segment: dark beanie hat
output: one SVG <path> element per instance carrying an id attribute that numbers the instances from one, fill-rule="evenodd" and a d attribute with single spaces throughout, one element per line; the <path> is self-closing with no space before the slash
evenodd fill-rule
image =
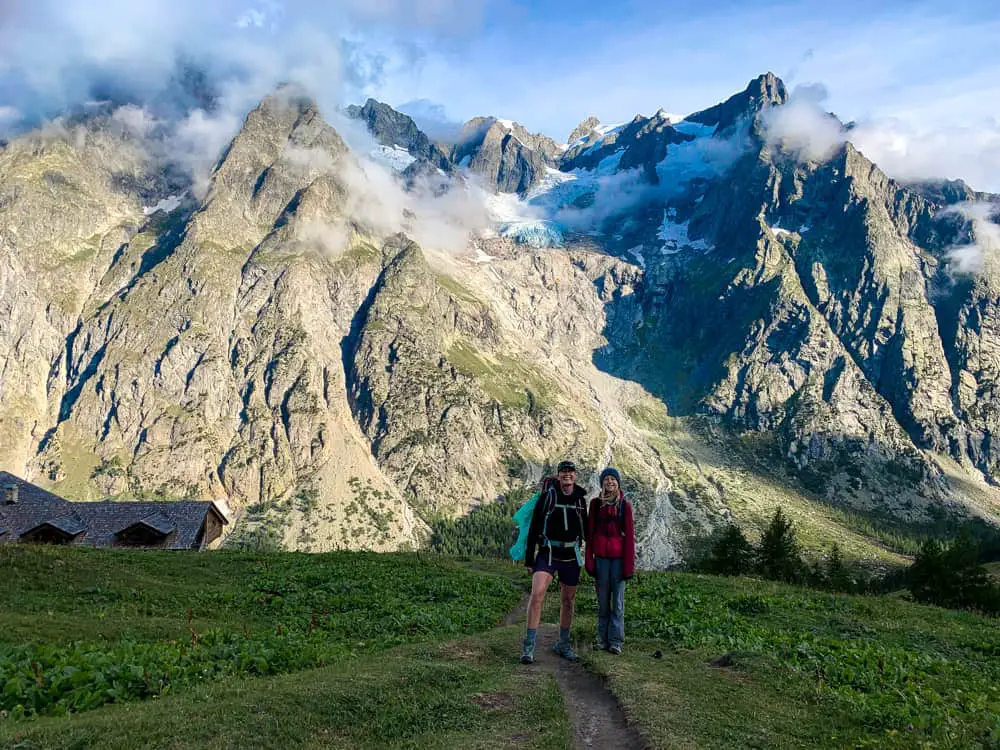
<path id="1" fill-rule="evenodd" d="M 621 484 L 621 479 L 618 471 L 614 468 L 608 467 L 601 472 L 600 477 L 600 482 L 603 484 L 604 479 L 609 476 L 614 477 L 620 486 Z"/>

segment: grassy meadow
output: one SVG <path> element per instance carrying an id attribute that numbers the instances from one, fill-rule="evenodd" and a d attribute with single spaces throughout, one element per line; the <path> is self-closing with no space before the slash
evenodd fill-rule
<path id="1" fill-rule="evenodd" d="M 572 727 L 555 681 L 544 669 L 516 664 L 522 626 L 499 624 L 524 594 L 528 576 L 515 564 L 441 555 L 178 553 L 89 550 L 0 546 L 0 747 L 23 750 L 47 748 L 428 747 L 570 747 Z M 913 604 L 896 595 L 873 598 L 838 595 L 746 578 L 730 579 L 679 573 L 644 573 L 627 594 L 627 643 L 623 657 L 589 651 L 597 607 L 588 585 L 581 585 L 576 632 L 585 668 L 600 674 L 652 748 L 777 747 L 1000 748 L 1000 630 L 996 619 Z M 557 618 L 555 590 L 547 601 L 546 622 Z"/>

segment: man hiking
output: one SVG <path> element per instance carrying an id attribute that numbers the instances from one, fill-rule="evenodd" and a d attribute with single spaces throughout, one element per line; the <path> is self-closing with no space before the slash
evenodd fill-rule
<path id="1" fill-rule="evenodd" d="M 570 633 L 574 612 L 574 600 L 583 562 L 582 548 L 587 527 L 586 518 L 587 510 L 585 489 L 576 484 L 577 472 L 573 461 L 563 461 L 558 464 L 556 479 L 548 478 L 544 481 L 534 511 L 528 533 L 525 563 L 532 571 L 532 588 L 527 611 L 527 630 L 520 662 L 528 665 L 534 661 L 535 642 L 547 588 L 558 573 L 561 595 L 559 639 L 552 649 L 556 654 L 571 661 L 578 659 L 570 643 Z"/>
<path id="2" fill-rule="evenodd" d="M 595 580 L 598 603 L 598 631 L 595 645 L 597 649 L 606 650 L 615 655 L 621 655 L 624 639 L 624 604 L 625 582 L 633 577 L 635 566 L 635 537 L 632 505 L 621 490 L 621 480 L 618 470 L 608 467 L 600 474 L 601 492 L 591 501 L 589 511 L 586 556 L 586 570 Z"/>

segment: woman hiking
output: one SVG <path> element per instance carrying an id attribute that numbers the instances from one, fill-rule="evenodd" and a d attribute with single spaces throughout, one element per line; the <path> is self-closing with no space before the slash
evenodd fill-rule
<path id="1" fill-rule="evenodd" d="M 598 631 L 595 647 L 615 655 L 621 655 L 624 641 L 624 604 L 625 582 L 633 577 L 635 566 L 635 541 L 633 509 L 621 489 L 621 480 L 618 470 L 608 467 L 600 475 L 601 492 L 591 500 L 588 515 L 588 529 L 586 549 L 586 570 L 595 580 L 599 608 Z"/>

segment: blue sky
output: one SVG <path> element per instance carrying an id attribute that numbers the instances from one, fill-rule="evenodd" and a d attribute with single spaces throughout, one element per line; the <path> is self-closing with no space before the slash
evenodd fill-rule
<path id="1" fill-rule="evenodd" d="M 585 115 L 594 113 L 606 121 L 618 121 L 659 108 L 684 113 L 708 106 L 741 89 L 753 76 L 771 69 L 790 84 L 822 82 L 830 93 L 828 105 L 846 118 L 900 116 L 938 121 L 971 121 L 999 116 L 1000 88 L 1000 12 L 989 3 L 835 2 L 777 3 L 701 2 L 608 2 L 547 0 L 539 3 L 498 3 L 487 6 L 475 34 L 463 39 L 435 38 L 423 63 L 388 80 L 376 92 L 395 103 L 422 97 L 439 102 L 458 120 L 478 114 L 501 114 L 557 136 L 565 133 Z"/>
<path id="2" fill-rule="evenodd" d="M 0 128 L 19 119 L 48 117 L 106 91 L 127 91 L 136 102 L 156 101 L 175 72 L 178 54 L 206 66 L 225 95 L 224 118 L 217 114 L 219 135 L 280 80 L 297 79 L 309 87 L 328 111 L 371 95 L 398 106 L 419 99 L 455 121 L 486 113 L 510 118 L 562 140 L 582 118 L 593 113 L 605 122 L 617 122 L 661 108 L 683 114 L 712 105 L 744 87 L 751 78 L 770 69 L 791 85 L 821 82 L 829 94 L 823 105 L 844 118 L 870 123 L 867 147 L 892 170 L 968 175 L 974 184 L 1000 188 L 1000 13 L 986 1 L 942 3 L 858 0 L 753 3 L 724 0 L 619 0 L 615 2 L 548 0 L 211 0 L 0 0 Z"/>

